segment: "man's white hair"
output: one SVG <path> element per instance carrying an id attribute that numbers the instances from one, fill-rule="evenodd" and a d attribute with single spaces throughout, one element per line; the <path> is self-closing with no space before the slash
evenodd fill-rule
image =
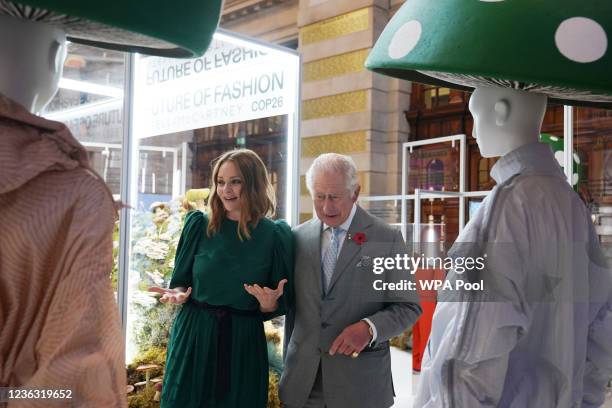
<path id="1" fill-rule="evenodd" d="M 352 158 L 348 156 L 335 153 L 327 153 L 319 156 L 315 159 L 309 168 L 306 173 L 306 185 L 312 196 L 313 192 L 313 187 L 314 179 L 317 174 L 335 172 L 344 175 L 347 189 L 351 194 L 354 193 L 358 185 L 357 171 L 356 166 Z"/>

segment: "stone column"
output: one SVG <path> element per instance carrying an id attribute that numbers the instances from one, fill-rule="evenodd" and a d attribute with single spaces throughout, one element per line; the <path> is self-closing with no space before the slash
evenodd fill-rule
<path id="1" fill-rule="evenodd" d="M 409 82 L 396 80 L 371 73 L 364 68 L 365 59 L 393 13 L 402 2 L 385 0 L 300 0 L 298 13 L 299 47 L 303 60 L 301 140 L 301 159 L 300 166 L 301 182 L 300 220 L 304 221 L 312 216 L 312 204 L 305 186 L 304 174 L 315 157 L 322 153 L 335 152 L 350 155 L 356 162 L 362 187 L 362 196 L 375 196 L 397 194 L 401 191 L 401 144 L 408 139 L 409 126 L 402 113 L 409 108 L 411 86 Z"/>

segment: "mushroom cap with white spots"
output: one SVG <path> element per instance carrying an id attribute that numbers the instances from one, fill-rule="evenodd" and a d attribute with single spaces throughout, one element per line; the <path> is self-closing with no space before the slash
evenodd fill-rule
<path id="1" fill-rule="evenodd" d="M 366 68 L 382 74 L 413 81 L 470 90 L 477 86 L 501 86 L 546 94 L 554 102 L 583 106 L 612 108 L 612 0 L 591 0 L 587 2 L 563 0 L 411 0 L 405 2 L 388 24 L 376 43 L 366 62 Z"/>
<path id="2" fill-rule="evenodd" d="M 563 139 L 553 135 L 542 133 L 539 138 L 541 143 L 545 143 L 550 146 L 554 154 L 554 156 L 559 166 L 563 168 L 565 166 L 564 159 L 564 143 Z M 572 181 L 571 185 L 577 190 L 579 181 L 586 179 L 586 169 L 582 162 L 578 154 L 575 150 L 573 153 Z"/>

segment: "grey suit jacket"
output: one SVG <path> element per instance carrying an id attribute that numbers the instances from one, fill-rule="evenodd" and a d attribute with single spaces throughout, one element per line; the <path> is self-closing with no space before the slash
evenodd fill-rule
<path id="1" fill-rule="evenodd" d="M 280 400 L 290 407 L 303 407 L 311 391 L 320 365 L 321 369 L 325 403 L 328 408 L 384 408 L 392 405 L 394 396 L 388 340 L 415 323 L 421 312 L 415 293 L 404 293 L 392 300 L 387 293 L 374 292 L 372 282 L 376 279 L 388 280 L 410 279 L 409 271 L 389 271 L 376 276 L 372 271 L 372 261 L 374 257 L 392 257 L 406 253 L 407 249 L 400 232 L 393 229 L 382 221 L 358 207 L 346 237 L 362 232 L 366 237 L 366 242 L 360 245 L 347 239 L 343 244 L 327 294 L 322 294 L 320 245 L 322 228 L 322 222 L 316 218 L 294 228 L 296 245 L 295 284 L 295 307 L 287 314 L 285 329 L 285 366 L 280 383 Z M 367 317 L 377 328 L 377 340 L 372 346 L 365 349 L 357 358 L 341 355 L 330 356 L 328 352 L 334 340 L 344 328 Z"/>

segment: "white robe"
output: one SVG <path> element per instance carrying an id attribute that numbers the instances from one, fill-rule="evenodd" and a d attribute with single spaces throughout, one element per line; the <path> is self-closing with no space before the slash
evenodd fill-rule
<path id="1" fill-rule="evenodd" d="M 459 301 L 443 301 L 438 303 L 434 316 L 430 338 L 424 357 L 415 408 L 458 407 L 462 408 L 493 407 L 541 408 L 598 407 L 603 403 L 606 383 L 612 374 L 612 273 L 604 258 L 587 209 L 570 187 L 547 145 L 536 143 L 522 147 L 501 158 L 491 171 L 497 185 L 456 241 L 466 243 L 487 241 L 480 246 L 466 244 L 466 248 L 483 248 L 469 255 L 488 255 L 482 275 L 486 278 L 484 292 L 460 292 Z M 458 243 L 454 252 L 468 251 Z M 486 284 L 493 284 L 496 289 L 487 291 Z M 452 270 L 447 279 L 457 276 Z"/>

